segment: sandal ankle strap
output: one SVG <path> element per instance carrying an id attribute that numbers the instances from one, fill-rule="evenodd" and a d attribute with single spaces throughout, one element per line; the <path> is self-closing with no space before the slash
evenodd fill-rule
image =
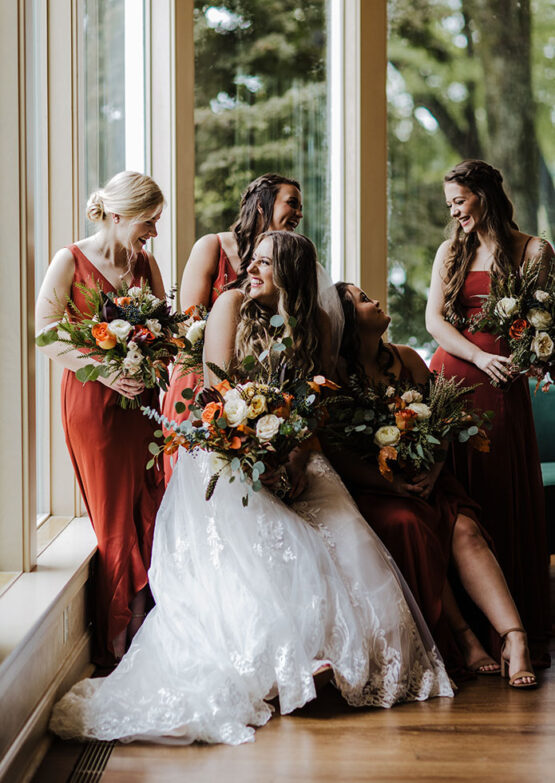
<path id="1" fill-rule="evenodd" d="M 500 633 L 500 637 L 501 639 L 505 639 L 508 634 L 513 632 L 517 632 L 522 633 L 526 636 L 527 635 L 525 629 L 521 627 L 513 627 L 506 630 L 502 633 Z"/>

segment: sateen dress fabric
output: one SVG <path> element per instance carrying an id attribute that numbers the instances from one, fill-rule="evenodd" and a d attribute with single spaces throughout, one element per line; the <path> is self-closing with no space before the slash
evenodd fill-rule
<path id="1" fill-rule="evenodd" d="M 389 707 L 398 702 L 453 695 L 449 678 L 425 624 L 387 550 L 363 520 L 337 474 L 321 454 L 313 454 L 308 465 L 309 486 L 299 501 L 289 508 L 265 489 L 251 496 L 246 509 L 240 502 L 245 486 L 221 477 L 210 502 L 203 497 L 210 474 L 208 455 L 181 453 L 157 517 L 150 581 L 156 603 L 117 669 L 108 678 L 80 681 L 55 707 L 50 728 L 62 737 L 134 740 L 187 744 L 196 741 L 237 744 L 253 740 L 254 728 L 264 725 L 274 712 L 266 698 L 279 695 L 281 713 L 288 713 L 316 697 L 312 674 L 320 660 L 331 661 L 338 689 L 350 705 Z"/>

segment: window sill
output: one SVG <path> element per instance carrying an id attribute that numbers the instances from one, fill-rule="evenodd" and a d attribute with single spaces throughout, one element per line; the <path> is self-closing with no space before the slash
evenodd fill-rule
<path id="1" fill-rule="evenodd" d="M 80 579 L 96 549 L 96 539 L 88 517 L 77 517 L 72 520 L 54 539 L 38 558 L 36 569 L 29 573 L 22 573 L 0 597 L 0 667 L 3 668 L 32 635 L 37 626 L 45 619 L 65 591 L 71 588 L 72 582 Z"/>

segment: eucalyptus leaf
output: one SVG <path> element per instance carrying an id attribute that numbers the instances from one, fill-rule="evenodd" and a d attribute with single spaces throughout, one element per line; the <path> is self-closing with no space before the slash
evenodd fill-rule
<path id="1" fill-rule="evenodd" d="M 270 320 L 270 324 L 272 327 L 276 327 L 276 328 L 281 326 L 284 324 L 284 320 L 282 316 L 278 314 L 274 314 L 271 318 Z"/>

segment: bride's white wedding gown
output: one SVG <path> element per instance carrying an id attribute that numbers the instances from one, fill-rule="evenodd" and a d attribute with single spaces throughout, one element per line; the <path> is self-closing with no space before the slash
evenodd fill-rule
<path id="1" fill-rule="evenodd" d="M 254 739 L 253 726 L 265 725 L 274 710 L 264 699 L 278 694 L 281 712 L 288 713 L 316 697 L 312 674 L 319 659 L 331 661 L 337 686 L 349 705 L 390 707 L 397 702 L 453 695 L 450 682 L 430 635 L 387 550 L 364 521 L 336 473 L 321 454 L 313 454 L 308 465 L 309 488 L 291 508 L 264 489 L 251 497 L 245 509 L 240 501 L 245 486 L 220 478 L 211 502 L 203 498 L 210 473 L 206 453 L 194 457 L 182 449 L 158 514 L 149 580 L 156 603 L 117 669 L 108 678 L 80 681 L 55 707 L 50 728 L 64 738 L 78 737 L 184 743 L 198 741 L 237 744 Z"/>

